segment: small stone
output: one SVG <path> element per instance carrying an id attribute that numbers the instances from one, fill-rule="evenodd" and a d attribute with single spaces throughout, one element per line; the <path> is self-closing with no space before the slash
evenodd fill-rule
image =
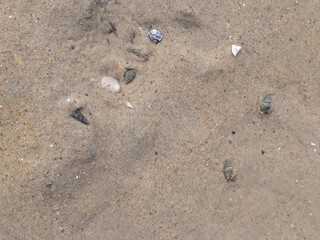
<path id="1" fill-rule="evenodd" d="M 273 94 L 268 94 L 267 97 L 266 95 L 260 105 L 260 110 L 262 113 L 263 114 L 269 114 L 272 110 L 272 102 L 271 95 Z"/>
<path id="2" fill-rule="evenodd" d="M 60 209 L 57 205 L 54 205 L 52 208 L 53 211 L 56 211 Z"/>
<path id="3" fill-rule="evenodd" d="M 124 80 L 126 85 L 127 84 L 134 80 L 135 76 L 136 78 L 137 71 L 134 69 L 127 69 L 127 70 L 124 75 Z"/>

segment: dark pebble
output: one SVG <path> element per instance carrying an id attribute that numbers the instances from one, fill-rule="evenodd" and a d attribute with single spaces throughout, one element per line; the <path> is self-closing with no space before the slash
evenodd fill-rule
<path id="1" fill-rule="evenodd" d="M 72 112 L 71 116 L 77 120 L 87 125 L 89 125 L 89 121 L 85 118 L 83 114 L 81 113 L 82 107 L 76 109 Z"/>

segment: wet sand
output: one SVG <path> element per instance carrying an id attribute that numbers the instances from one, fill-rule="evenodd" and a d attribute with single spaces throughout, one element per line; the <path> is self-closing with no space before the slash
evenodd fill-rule
<path id="1" fill-rule="evenodd" d="M 0 239 L 318 239 L 320 226 L 320 154 L 320 113 L 319 1 L 198 1 L 194 0 L 174 1 L 137 0 L 133 1 L 96 0 L 80 1 L 34 1 L 0 0 L 0 19 Z M 110 76 L 119 80 L 122 88 L 120 93 L 114 95 L 100 85 L 103 76 Z M 271 114 L 262 116 L 259 110 L 259 103 L 266 94 L 272 94 L 274 108 Z M 237 177 L 235 182 L 227 182 L 222 173 L 223 164 L 229 158 Z M 158 28 L 164 37 L 160 44 L 152 44 L 147 37 L 151 28 Z M 129 84 L 124 84 L 123 75 L 126 68 L 137 69 L 137 77 Z M 80 107 L 90 124 L 86 125 L 71 117 L 72 111 Z M 231 44 L 243 46 L 241 51 L 235 58 L 231 52 Z M 125 106 L 126 100 L 132 104 L 133 110 Z"/>

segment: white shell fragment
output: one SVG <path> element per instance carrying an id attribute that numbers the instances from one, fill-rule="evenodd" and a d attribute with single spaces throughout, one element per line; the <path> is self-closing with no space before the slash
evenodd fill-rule
<path id="1" fill-rule="evenodd" d="M 117 93 L 120 92 L 121 89 L 119 81 L 111 77 L 103 77 L 101 81 L 102 87 L 105 88 L 109 88 L 109 91 L 113 93 Z"/>
<path id="2" fill-rule="evenodd" d="M 232 52 L 235 57 L 241 50 L 243 48 L 241 46 L 233 45 L 232 46 Z"/>
<path id="3" fill-rule="evenodd" d="M 126 101 L 126 106 L 129 108 L 133 109 L 133 107 L 129 101 Z"/>

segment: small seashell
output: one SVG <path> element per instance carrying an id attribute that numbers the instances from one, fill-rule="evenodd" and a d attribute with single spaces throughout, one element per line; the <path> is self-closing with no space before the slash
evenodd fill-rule
<path id="1" fill-rule="evenodd" d="M 223 172 L 224 176 L 228 182 L 230 181 L 234 181 L 236 180 L 236 176 L 233 175 L 233 169 L 231 165 L 231 162 L 228 160 L 226 160 L 223 167 Z"/>
<path id="2" fill-rule="evenodd" d="M 77 120 L 87 125 L 89 125 L 89 122 L 84 116 L 81 112 L 82 111 L 82 107 L 76 109 L 72 112 L 71 116 Z"/>
<path id="3" fill-rule="evenodd" d="M 135 71 L 137 70 L 131 69 L 127 69 L 127 70 L 124 75 L 124 79 L 126 84 L 130 83 L 135 77 L 137 72 Z"/>
<path id="4" fill-rule="evenodd" d="M 260 109 L 263 115 L 264 114 L 269 114 L 272 110 L 272 100 L 271 98 L 272 94 L 269 94 L 265 97 L 264 98 L 260 105 Z"/>
<path id="5" fill-rule="evenodd" d="M 121 92 L 120 91 L 121 89 L 119 81 L 111 77 L 103 77 L 101 81 L 102 87 L 105 88 L 109 88 L 110 92 L 115 93 Z"/>
<path id="6" fill-rule="evenodd" d="M 126 101 L 126 106 L 129 108 L 133 109 L 133 107 L 129 101 Z"/>
<path id="7" fill-rule="evenodd" d="M 161 41 L 163 37 L 159 30 L 155 29 L 152 29 L 149 33 L 149 40 L 156 44 Z"/>
<path id="8" fill-rule="evenodd" d="M 232 46 L 232 52 L 235 57 L 241 50 L 243 48 L 241 46 L 233 45 Z"/>

